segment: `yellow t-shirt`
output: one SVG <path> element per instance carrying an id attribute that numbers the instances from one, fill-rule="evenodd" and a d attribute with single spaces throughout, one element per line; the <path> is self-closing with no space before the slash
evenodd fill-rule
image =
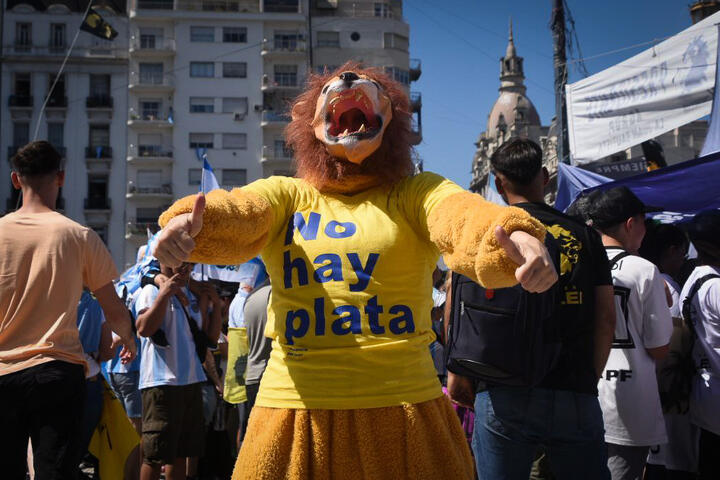
<path id="1" fill-rule="evenodd" d="M 273 283 L 265 335 L 273 339 L 271 357 L 261 383 L 257 404 L 265 407 L 338 409 L 370 408 L 423 402 L 441 396 L 441 391 L 428 347 L 434 337 L 431 327 L 432 289 L 431 276 L 440 252 L 429 239 L 427 219 L 437 204 L 450 195 L 464 191 L 461 187 L 435 174 L 425 173 L 404 180 L 393 187 L 377 187 L 355 195 L 323 194 L 301 179 L 275 177 L 257 181 L 243 188 L 269 200 L 274 212 L 274 221 L 268 243 L 261 253 Z"/>

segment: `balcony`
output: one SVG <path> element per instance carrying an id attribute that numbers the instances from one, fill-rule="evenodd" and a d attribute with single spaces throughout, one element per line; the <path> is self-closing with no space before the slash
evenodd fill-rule
<path id="1" fill-rule="evenodd" d="M 171 92 L 174 88 L 174 76 L 167 74 L 153 73 L 147 74 L 143 74 L 136 72 L 131 72 L 129 76 L 129 87 L 130 91 L 153 93 L 164 93 Z"/>
<path id="2" fill-rule="evenodd" d="M 261 55 L 270 57 L 273 56 L 296 56 L 303 57 L 306 53 L 307 47 L 305 41 L 300 39 L 294 40 L 290 39 L 288 40 L 264 40 L 262 44 Z"/>
<path id="3" fill-rule="evenodd" d="M 261 91 L 297 91 L 300 87 L 298 82 L 297 75 L 275 75 L 272 80 L 267 74 L 263 74 L 262 80 Z"/>
<path id="4" fill-rule="evenodd" d="M 86 109 L 111 110 L 113 107 L 113 98 L 109 95 L 95 95 L 86 97 Z"/>
<path id="5" fill-rule="evenodd" d="M 153 164 L 160 165 L 173 163 L 173 152 L 172 147 L 157 145 L 130 145 L 128 149 L 127 159 L 128 163 L 137 164 Z"/>
<path id="6" fill-rule="evenodd" d="M 267 146 L 263 146 L 261 161 L 261 163 L 288 163 L 292 162 L 293 158 L 292 152 L 288 149 L 284 148 L 276 148 L 272 146 Z"/>
<path id="7" fill-rule="evenodd" d="M 174 4 L 173 0 L 135 0 L 134 5 L 135 9 L 142 10 L 173 10 Z"/>
<path id="8" fill-rule="evenodd" d="M 151 128 L 171 128 L 173 125 L 172 116 L 156 110 L 146 110 L 138 113 L 135 109 L 131 108 L 129 111 L 127 125 L 131 127 L 144 129 Z"/>
<path id="9" fill-rule="evenodd" d="M 290 121 L 290 117 L 288 113 L 282 113 L 278 111 L 274 110 L 263 110 L 261 120 L 261 126 L 279 126 L 283 127 L 287 125 Z"/>
<path id="10" fill-rule="evenodd" d="M 420 77 L 422 73 L 421 64 L 421 59 L 410 59 L 409 69 L 410 81 L 417 81 Z"/>
<path id="11" fill-rule="evenodd" d="M 84 209 L 87 211 L 107 211 L 111 210 L 111 198 L 85 198 L 84 201 Z"/>
<path id="12" fill-rule="evenodd" d="M 68 104 L 67 96 L 54 94 L 47 99 L 46 108 L 59 109 L 66 109 Z"/>
<path id="13" fill-rule="evenodd" d="M 130 181 L 127 188 L 126 198 L 130 199 L 147 198 L 172 198 L 172 185 L 168 183 L 168 184 L 148 186 L 136 186 Z"/>
<path id="14" fill-rule="evenodd" d="M 422 96 L 420 92 L 410 92 L 410 104 L 412 112 L 418 112 L 421 110 L 422 104 Z"/>
<path id="15" fill-rule="evenodd" d="M 267 13 L 301 13 L 300 1 L 291 2 L 284 0 L 263 0 L 263 11 Z"/>
<path id="16" fill-rule="evenodd" d="M 8 105 L 10 108 L 27 109 L 32 109 L 33 105 L 33 96 L 27 95 L 9 95 Z"/>
<path id="17" fill-rule="evenodd" d="M 137 221 L 134 219 L 130 219 L 126 224 L 126 229 L 125 238 L 139 244 L 146 244 L 148 237 L 147 231 L 156 232 L 159 228 L 157 223 L 157 219 L 153 220 L 147 219 L 140 219 Z"/>
<path id="18" fill-rule="evenodd" d="M 412 145 L 417 145 L 421 143 L 422 139 L 422 128 L 420 124 L 413 119 L 412 121 L 410 141 Z"/>
<path id="19" fill-rule="evenodd" d="M 176 44 L 174 39 L 170 38 L 152 37 L 150 40 L 136 37 L 131 39 L 129 47 L 130 54 L 139 58 L 158 58 L 174 56 L 176 52 Z"/>
<path id="20" fill-rule="evenodd" d="M 112 160 L 112 148 L 108 146 L 88 146 L 85 150 L 85 157 L 87 160 L 108 161 Z"/>

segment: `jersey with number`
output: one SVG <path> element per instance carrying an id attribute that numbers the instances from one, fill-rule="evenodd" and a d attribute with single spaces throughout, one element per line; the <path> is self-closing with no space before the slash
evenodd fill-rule
<path id="1" fill-rule="evenodd" d="M 713 278 L 706 281 L 699 289 L 697 293 L 692 299 L 690 312 L 697 336 L 695 342 L 693 350 L 693 358 L 698 369 L 692 385 L 690 401 L 690 416 L 693 423 L 704 429 L 720 435 L 720 415 L 719 411 L 720 401 L 720 279 Z M 712 274 L 720 275 L 720 267 L 706 266 L 700 266 L 695 268 L 685 284 L 680 297 L 682 302 L 686 299 L 694 283 L 704 276 Z"/>
<path id="2" fill-rule="evenodd" d="M 599 397 L 604 419 L 606 441 L 613 444 L 636 446 L 648 446 L 666 443 L 667 439 L 655 371 L 655 362 L 646 350 L 668 345 L 672 331 L 672 322 L 666 298 L 662 276 L 655 265 L 640 257 L 631 255 L 618 260 L 611 270 L 615 295 L 616 325 L 612 348 L 607 364 L 598 385 Z M 607 248 L 608 259 L 612 261 L 622 250 L 618 248 Z"/>

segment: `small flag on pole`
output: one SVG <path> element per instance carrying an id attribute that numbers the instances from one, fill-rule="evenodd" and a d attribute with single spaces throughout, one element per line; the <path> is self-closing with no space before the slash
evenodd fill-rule
<path id="1" fill-rule="evenodd" d="M 203 159 L 203 164 L 201 182 L 201 192 L 206 194 L 210 191 L 221 188 L 217 180 L 213 170 L 207 159 L 206 154 Z"/>
<path id="2" fill-rule="evenodd" d="M 118 35 L 117 31 L 98 14 L 92 7 L 88 12 L 83 22 L 80 27 L 80 29 L 105 40 L 113 40 Z"/>

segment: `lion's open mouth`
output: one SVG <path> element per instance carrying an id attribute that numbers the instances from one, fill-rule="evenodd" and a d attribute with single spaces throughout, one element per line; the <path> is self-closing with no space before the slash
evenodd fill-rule
<path id="1" fill-rule="evenodd" d="M 371 101 L 360 88 L 345 90 L 332 97 L 328 103 L 328 110 L 326 114 L 327 134 L 336 141 L 349 136 L 359 139 L 374 137 L 379 131 L 382 125 L 382 119 L 374 112 Z"/>

